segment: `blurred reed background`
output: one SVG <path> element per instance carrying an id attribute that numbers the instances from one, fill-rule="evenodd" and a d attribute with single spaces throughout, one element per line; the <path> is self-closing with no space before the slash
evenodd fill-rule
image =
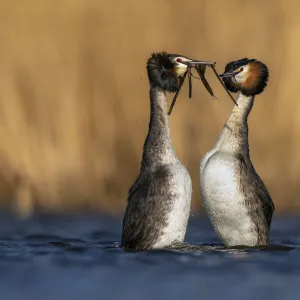
<path id="1" fill-rule="evenodd" d="M 22 213 L 29 213 L 37 209 L 71 211 L 77 209 L 97 209 L 115 213 L 122 213 L 125 207 L 128 188 L 138 174 L 144 140 L 148 129 L 149 113 L 148 82 L 145 63 L 151 52 L 165 50 L 172 53 L 178 53 L 198 59 L 217 61 L 217 68 L 220 73 L 228 61 L 246 57 L 260 59 L 268 65 L 270 70 L 269 85 L 264 94 L 256 98 L 255 105 L 250 117 L 250 146 L 253 163 L 268 187 L 279 212 L 300 209 L 299 185 L 300 177 L 300 105 L 297 94 L 300 80 L 298 53 L 300 46 L 300 2 L 290 0 L 287 5 L 286 1 L 192 0 L 186 2 L 177 0 L 139 0 L 117 1 L 73 0 L 47 0 L 7 1 L 1 0 L 0 6 L 0 198 L 3 205 L 11 207 Z M 213 146 L 233 104 L 209 69 L 207 77 L 220 101 L 211 98 L 200 82 L 194 81 L 193 99 L 188 101 L 186 85 L 181 93 L 170 120 L 174 146 L 180 159 L 187 167 L 193 179 L 193 211 L 201 209 L 199 193 L 198 174 L 200 158 Z"/>

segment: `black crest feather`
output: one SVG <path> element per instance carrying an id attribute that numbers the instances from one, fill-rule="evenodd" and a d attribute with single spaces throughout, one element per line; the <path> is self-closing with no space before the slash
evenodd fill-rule
<path id="1" fill-rule="evenodd" d="M 161 52 L 159 53 L 153 53 L 147 62 L 147 67 L 148 77 L 151 84 L 169 92 L 176 92 L 179 88 L 179 82 L 178 77 L 174 74 L 173 69 L 175 65 L 171 59 L 171 55 L 165 52 Z"/>

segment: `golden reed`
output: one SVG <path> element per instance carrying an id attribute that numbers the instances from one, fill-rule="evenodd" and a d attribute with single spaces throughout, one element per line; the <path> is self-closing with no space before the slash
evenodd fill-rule
<path id="1" fill-rule="evenodd" d="M 0 199 L 2 204 L 11 206 L 24 215 L 38 209 L 70 211 L 76 209 L 100 209 L 116 213 L 122 212 L 125 206 L 128 188 L 139 172 L 143 142 L 148 128 L 149 114 L 148 82 L 145 66 L 146 60 L 152 51 L 166 50 L 199 59 L 217 61 L 217 68 L 220 73 L 228 61 L 246 57 L 260 59 L 268 65 L 270 70 L 270 81 L 265 93 L 257 99 L 250 117 L 250 140 L 251 156 L 257 170 L 268 187 L 278 211 L 300 209 L 298 197 L 300 172 L 300 102 L 297 95 L 300 79 L 300 62 L 298 53 L 300 46 L 300 22 L 298 16 L 300 5 L 299 1 L 290 1 L 288 5 L 283 1 L 231 1 L 191 0 L 187 6 L 180 1 L 138 0 L 100 2 L 96 1 L 76 0 L 49 1 L 30 0 L 17 4 L 3 0 L 0 6 Z M 200 158 L 212 147 L 232 107 L 232 102 L 208 68 L 207 77 L 220 101 L 211 99 L 201 83 L 194 82 L 193 100 L 187 100 L 187 85 L 183 88 L 171 117 L 172 137 L 177 154 L 188 169 L 193 179 L 193 210 L 200 209 L 198 176 Z"/>

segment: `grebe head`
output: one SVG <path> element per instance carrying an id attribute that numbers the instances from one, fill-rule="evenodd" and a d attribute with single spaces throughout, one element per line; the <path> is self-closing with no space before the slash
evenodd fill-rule
<path id="1" fill-rule="evenodd" d="M 180 78 L 186 73 L 188 69 L 188 65 L 191 67 L 195 67 L 195 64 L 205 64 L 205 61 L 197 61 L 181 55 L 173 54 L 169 54 L 165 52 L 158 53 L 153 53 L 147 62 L 147 69 L 149 80 L 151 84 L 169 92 L 175 92 L 179 89 L 180 85 Z"/>
<path id="2" fill-rule="evenodd" d="M 227 89 L 232 92 L 240 92 L 246 96 L 255 95 L 262 93 L 264 89 L 267 85 L 269 74 L 267 66 L 261 62 L 255 59 L 244 58 L 239 60 L 230 62 L 226 65 L 224 73 L 220 75 Z"/>

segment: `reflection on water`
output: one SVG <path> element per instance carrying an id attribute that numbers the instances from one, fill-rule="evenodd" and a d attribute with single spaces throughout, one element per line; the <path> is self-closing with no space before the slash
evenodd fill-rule
<path id="1" fill-rule="evenodd" d="M 4 214 L 0 215 L 0 283 L 1 299 L 23 299 L 27 300 L 42 299 L 126 299 L 130 300 L 141 299 L 189 299 L 193 297 L 200 299 L 280 299 L 298 299 L 300 290 L 300 217 L 275 217 L 271 234 L 272 247 L 268 249 L 224 249 L 206 218 L 202 217 L 191 217 L 186 241 L 193 245 L 197 245 L 170 251 L 154 251 L 135 253 L 126 253 L 117 246 L 120 239 L 122 218 L 90 215 L 80 216 L 38 216 L 26 221 L 16 221 L 11 215 Z M 277 245 L 289 246 L 282 249 Z"/>

